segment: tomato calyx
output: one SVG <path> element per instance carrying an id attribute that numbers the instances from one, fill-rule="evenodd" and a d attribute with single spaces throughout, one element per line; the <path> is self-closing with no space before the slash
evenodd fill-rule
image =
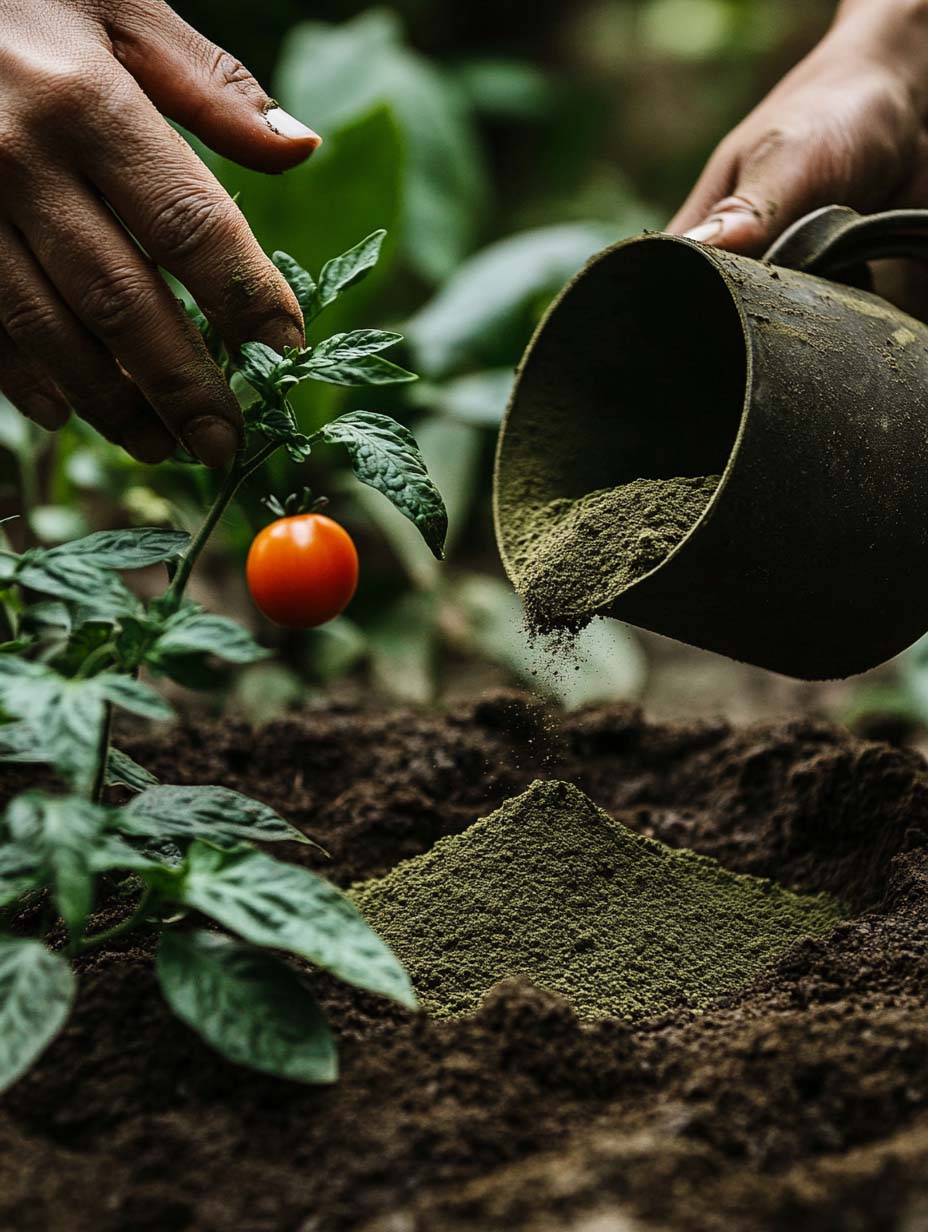
<path id="1" fill-rule="evenodd" d="M 326 496 L 315 497 L 309 487 L 303 487 L 300 491 L 288 495 L 282 503 L 276 496 L 272 495 L 263 498 L 262 502 L 269 511 L 276 517 L 292 517 L 307 513 L 318 513 L 327 508 L 330 502 Z"/>

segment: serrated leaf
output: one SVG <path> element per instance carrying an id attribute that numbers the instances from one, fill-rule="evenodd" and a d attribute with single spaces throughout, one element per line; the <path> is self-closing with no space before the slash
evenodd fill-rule
<path id="1" fill-rule="evenodd" d="M 99 740 L 107 701 L 144 717 L 162 719 L 172 717 L 171 708 L 149 687 L 129 678 L 109 673 L 83 680 L 65 678 L 46 665 L 26 660 L 0 657 L 0 708 L 9 718 L 21 720 L 35 734 L 44 762 L 54 766 L 79 787 L 87 786 L 95 773 Z"/>
<path id="2" fill-rule="evenodd" d="M 262 393 L 270 395 L 276 392 L 281 368 L 286 362 L 283 357 L 266 344 L 253 341 L 244 343 L 241 347 L 238 362 L 238 371 L 255 389 Z"/>
<path id="3" fill-rule="evenodd" d="M 415 524 L 435 556 L 441 560 L 448 526 L 447 514 L 441 495 L 430 478 L 414 437 L 408 429 L 387 416 L 371 412 L 357 411 L 342 416 L 324 426 L 320 434 L 325 441 L 344 445 L 348 451 L 354 471 L 359 480 L 384 494 L 400 512 Z"/>
<path id="4" fill-rule="evenodd" d="M 199 653 L 213 655 L 229 662 L 242 664 L 254 662 L 267 657 L 270 652 L 258 645 L 247 631 L 231 619 L 205 613 L 194 606 L 183 610 L 169 620 L 163 632 L 151 648 L 148 657 L 156 662 L 161 654 L 176 654 Z"/>
<path id="5" fill-rule="evenodd" d="M 72 936 L 79 935 L 92 905 L 93 883 L 91 859 L 95 846 L 107 823 L 108 811 L 78 796 L 52 796 L 37 792 L 27 792 L 15 798 L 7 807 L 5 818 L 10 835 L 22 848 L 33 852 L 38 864 L 45 869 L 53 888 L 55 903 Z"/>
<path id="6" fill-rule="evenodd" d="M 252 944 L 289 951 L 329 971 L 348 983 L 388 996 L 408 1007 L 417 1005 L 409 979 L 398 959 L 339 890 L 307 869 L 282 863 L 249 847 L 227 852 L 197 841 L 189 848 L 184 875 L 159 888 L 169 898 L 199 910 Z"/>
<path id="7" fill-rule="evenodd" d="M 141 791 L 158 784 L 158 779 L 149 771 L 116 747 L 111 746 L 109 751 L 107 767 L 107 785 L 123 785 L 134 791 Z"/>
<path id="8" fill-rule="evenodd" d="M 308 378 L 335 385 L 350 387 L 378 386 L 412 382 L 419 378 L 415 374 L 375 353 L 339 362 L 315 362 L 315 356 L 304 365 Z"/>
<path id="9" fill-rule="evenodd" d="M 117 530 L 96 532 L 85 537 L 51 549 L 44 554 L 47 559 L 82 559 L 101 568 L 118 570 L 142 568 L 178 557 L 189 547 L 190 536 L 185 532 L 155 528 L 130 528 Z"/>
<path id="10" fill-rule="evenodd" d="M 65 1023 L 74 1000 L 76 981 L 67 961 L 35 940 L 11 939 L 0 940 L 0 1091 L 5 1090 L 24 1074 L 55 1037 Z"/>
<path id="11" fill-rule="evenodd" d="M 204 839 L 219 846 L 235 845 L 242 841 L 257 842 L 293 841 L 310 844 L 311 840 L 283 819 L 269 806 L 226 787 L 158 785 L 147 789 L 133 799 L 119 814 L 118 826 L 125 833 L 142 836 L 167 837 L 187 840 Z"/>
<path id="12" fill-rule="evenodd" d="M 55 555 L 50 551 L 33 550 L 22 555 L 16 570 L 16 581 L 24 587 L 81 605 L 91 614 L 99 614 L 114 618 L 135 613 L 140 609 L 139 600 L 129 592 L 119 575 L 82 556 Z"/>
<path id="13" fill-rule="evenodd" d="M 381 229 L 374 232 L 346 252 L 328 261 L 324 266 L 319 277 L 318 292 L 319 312 L 335 301 L 343 292 L 363 279 L 377 265 L 386 231 Z"/>
<path id="14" fill-rule="evenodd" d="M 304 321 L 311 321 L 321 309 L 316 282 L 308 272 L 290 255 L 281 251 L 274 251 L 272 258 L 274 264 L 284 277 L 294 293 L 304 317 Z"/>
<path id="15" fill-rule="evenodd" d="M 335 1082 L 337 1075 L 337 1054 L 335 1044 L 320 1007 L 302 979 L 282 961 L 259 950 L 214 933 L 166 931 L 162 938 L 156 966 L 160 987 L 174 1012 L 229 1061 L 292 1080 L 311 1084 Z"/>
<path id="16" fill-rule="evenodd" d="M 396 333 L 377 330 L 359 330 L 334 335 L 316 345 L 311 352 L 309 362 L 318 364 L 323 361 L 336 363 L 371 355 L 392 347 L 403 340 L 403 335 Z"/>

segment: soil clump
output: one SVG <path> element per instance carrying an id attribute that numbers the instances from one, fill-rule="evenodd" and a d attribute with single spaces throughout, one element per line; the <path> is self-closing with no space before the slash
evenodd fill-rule
<path id="1" fill-rule="evenodd" d="M 501 693 L 447 715 L 330 705 L 254 731 L 242 723 L 196 724 L 150 743 L 120 737 L 121 746 L 167 781 L 225 783 L 271 803 L 324 844 L 331 858 L 295 844 L 290 857 L 320 867 L 341 884 L 377 876 L 468 827 L 540 777 L 570 780 L 632 831 L 717 858 L 728 871 L 772 877 L 792 891 L 834 894 L 853 914 L 823 936 L 799 941 L 739 990 L 698 1011 L 685 1006 L 632 1022 L 607 1018 L 583 1024 L 563 998 L 518 979 L 496 985 L 475 1014 L 436 1022 L 315 977 L 316 988 L 341 1039 L 342 1081 L 314 1090 L 237 1068 L 223 1061 L 169 1013 L 157 988 L 147 944 L 117 946 L 85 959 L 75 1016 L 38 1065 L 0 1100 L 0 1229 L 4 1232 L 442 1232 L 591 1232 L 619 1227 L 643 1232 L 914 1232 L 928 1221 L 928 768 L 916 752 L 854 737 L 827 723 L 651 725 L 632 707 L 610 707 L 557 718 L 522 696 Z M 25 769 L 12 767 L 0 790 L 20 789 Z"/>
<path id="2" fill-rule="evenodd" d="M 797 896 L 766 880 L 730 873 L 713 860 L 644 838 L 613 820 L 569 782 L 540 781 L 461 834 L 441 839 L 429 852 L 401 864 L 384 878 L 358 884 L 351 893 L 357 906 L 405 963 L 424 1009 L 436 1018 L 475 1012 L 493 984 L 516 975 L 564 996 L 581 1019 L 614 1016 L 634 1020 L 682 1005 L 700 1009 L 746 982 L 802 935 L 821 935 L 841 917 L 828 896 Z"/>
<path id="3" fill-rule="evenodd" d="M 538 508 L 529 516 L 520 513 L 520 535 L 508 545 L 531 632 L 579 631 L 612 602 L 617 593 L 658 566 L 677 547 L 702 514 L 720 483 L 720 475 L 638 480 L 616 487 L 594 491 L 576 500 L 558 499 Z"/>

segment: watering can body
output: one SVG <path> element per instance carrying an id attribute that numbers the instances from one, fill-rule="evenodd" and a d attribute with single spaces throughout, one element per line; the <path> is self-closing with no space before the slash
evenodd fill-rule
<path id="1" fill-rule="evenodd" d="M 675 550 L 651 572 L 609 595 L 601 613 L 777 672 L 808 679 L 845 677 L 865 670 L 901 652 L 928 628 L 928 327 L 863 288 L 867 258 L 928 250 L 928 214 L 913 211 L 863 218 L 841 207 L 829 207 L 794 226 L 762 262 L 657 233 L 624 242 L 594 257 L 548 311 L 522 363 L 499 442 L 494 497 L 498 541 L 504 565 L 518 589 L 522 567 L 519 552 L 532 511 L 558 498 L 574 498 L 636 479 L 720 474 L 722 479 L 706 510 Z"/>

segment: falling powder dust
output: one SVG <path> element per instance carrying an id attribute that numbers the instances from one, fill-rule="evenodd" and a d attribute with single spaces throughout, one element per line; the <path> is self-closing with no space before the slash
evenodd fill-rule
<path id="1" fill-rule="evenodd" d="M 541 506 L 528 516 L 520 511 L 520 534 L 509 543 L 513 567 L 531 631 L 579 630 L 612 601 L 618 592 L 660 564 L 688 533 L 707 506 L 721 479 L 717 476 L 640 479 L 618 487 L 595 491 L 576 500 L 560 499 Z"/>
<path id="2" fill-rule="evenodd" d="M 350 893 L 360 910 L 405 963 L 424 1007 L 437 1018 L 473 1012 L 491 986 L 507 976 L 524 976 L 567 997 L 581 1017 L 618 1016 L 637 1019 L 682 1004 L 698 1009 L 748 981 L 800 936 L 823 933 L 841 917 L 837 904 L 826 896 L 798 896 L 769 881 L 729 872 L 713 860 L 641 837 L 608 816 L 577 788 L 565 782 L 539 782 L 461 834 L 441 839 L 430 851 L 400 864 L 385 877 L 356 885 Z"/>

